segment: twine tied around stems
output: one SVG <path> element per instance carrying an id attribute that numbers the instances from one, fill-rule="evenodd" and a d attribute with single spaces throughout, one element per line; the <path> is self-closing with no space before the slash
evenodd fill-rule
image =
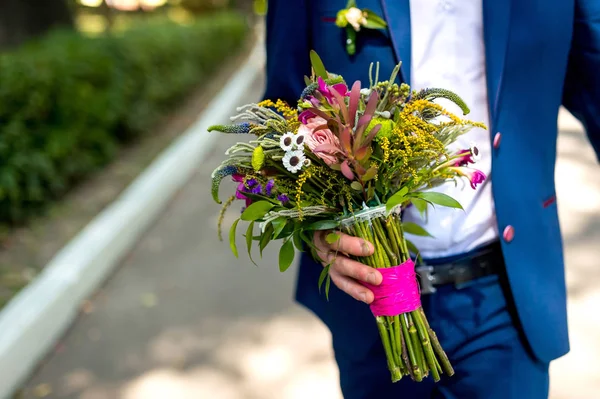
<path id="1" fill-rule="evenodd" d="M 378 269 L 383 278 L 381 284 L 377 286 L 366 283 L 361 283 L 374 293 L 374 301 L 369 305 L 374 316 L 394 316 L 414 311 L 421 306 L 420 293 L 416 277 L 414 262 L 409 258 L 407 261 L 395 267 Z"/>

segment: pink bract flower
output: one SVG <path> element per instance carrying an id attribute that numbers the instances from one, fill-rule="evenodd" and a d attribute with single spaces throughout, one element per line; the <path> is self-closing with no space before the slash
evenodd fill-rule
<path id="1" fill-rule="evenodd" d="M 458 175 L 463 176 L 468 178 L 473 189 L 476 189 L 477 185 L 483 183 L 486 178 L 485 174 L 479 170 L 466 167 L 449 167 L 449 169 L 457 173 Z"/>
<path id="2" fill-rule="evenodd" d="M 481 156 L 478 148 L 473 144 L 470 148 L 459 151 L 460 156 L 455 159 L 454 166 L 466 166 L 469 164 L 473 164 L 482 157 Z"/>
<path id="3" fill-rule="evenodd" d="M 342 152 L 339 140 L 329 129 L 322 129 L 315 131 L 315 129 L 327 123 L 326 120 L 320 117 L 314 117 L 307 120 L 306 125 L 301 125 L 297 132 L 300 134 L 304 134 L 305 140 L 305 144 L 316 156 L 320 158 L 328 165 L 339 163 L 338 158 L 338 154 L 341 154 Z"/>
<path id="4" fill-rule="evenodd" d="M 335 90 L 339 95 L 344 96 L 349 95 L 348 88 L 345 83 L 341 83 L 335 84 L 331 86 L 326 83 L 320 76 L 318 79 L 318 90 L 327 100 L 331 104 L 335 104 L 335 99 L 334 95 L 332 91 Z"/>

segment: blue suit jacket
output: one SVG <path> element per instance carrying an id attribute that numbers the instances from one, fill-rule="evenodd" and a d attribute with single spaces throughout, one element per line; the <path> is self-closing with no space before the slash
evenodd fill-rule
<path id="1" fill-rule="evenodd" d="M 569 349 L 566 310 L 566 296 L 562 242 L 556 206 L 554 177 L 557 136 L 557 116 L 560 105 L 564 104 L 584 125 L 596 153 L 600 155 L 600 0 L 483 0 L 489 106 L 491 118 L 490 141 L 498 131 L 502 133 L 501 146 L 493 152 L 493 188 L 499 232 L 511 224 L 515 230 L 514 241 L 502 244 L 509 281 L 523 331 L 535 356 L 542 361 L 549 361 L 566 353 Z M 362 31 L 358 34 L 357 54 L 351 58 L 345 51 L 345 33 L 334 24 L 337 11 L 345 7 L 346 0 L 270 0 L 267 21 L 267 98 L 283 98 L 293 104 L 303 88 L 303 76 L 310 74 L 309 49 L 316 49 L 328 70 L 343 75 L 350 83 L 357 79 L 367 82 L 369 63 L 379 61 L 384 80 L 397 62 L 402 61 L 402 80 L 410 82 L 411 53 L 409 0 L 359 0 L 358 7 L 370 9 L 386 19 L 389 27 L 387 31 Z M 351 298 L 335 293 L 328 304 L 317 291 L 318 267 L 305 256 L 301 262 L 297 298 L 314 311 L 331 327 L 346 331 L 341 344 L 353 347 L 359 355 L 364 337 L 359 326 L 371 322 L 369 312 L 349 312 Z"/>

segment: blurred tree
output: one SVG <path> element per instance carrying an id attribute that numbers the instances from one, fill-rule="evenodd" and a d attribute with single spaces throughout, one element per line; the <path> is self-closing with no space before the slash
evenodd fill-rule
<path id="1" fill-rule="evenodd" d="M 30 39 L 40 36 L 52 28 L 60 26 L 65 27 L 73 27 L 73 18 L 67 0 L 0 0 L 0 48 L 3 48 L 16 46 Z"/>

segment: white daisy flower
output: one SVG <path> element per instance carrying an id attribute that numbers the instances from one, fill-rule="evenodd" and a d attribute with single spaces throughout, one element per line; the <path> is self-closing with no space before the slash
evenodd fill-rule
<path id="1" fill-rule="evenodd" d="M 295 173 L 300 170 L 303 166 L 306 160 L 306 158 L 303 152 L 304 151 L 297 150 L 293 151 L 287 151 L 282 160 L 284 166 L 289 172 Z"/>
<path id="2" fill-rule="evenodd" d="M 305 139 L 305 135 L 301 133 L 297 133 L 299 134 L 294 135 L 294 144 L 295 148 L 302 149 L 304 146 Z"/>
<path id="3" fill-rule="evenodd" d="M 280 139 L 280 147 L 285 151 L 290 151 L 294 148 L 295 140 L 294 134 L 290 132 L 286 132 Z"/>

